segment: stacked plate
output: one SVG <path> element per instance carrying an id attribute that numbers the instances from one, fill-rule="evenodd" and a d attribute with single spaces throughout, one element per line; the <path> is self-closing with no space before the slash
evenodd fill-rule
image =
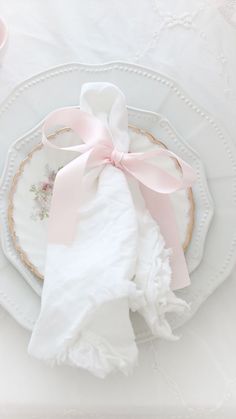
<path id="1" fill-rule="evenodd" d="M 129 107 L 129 119 L 132 150 L 162 146 L 167 147 L 193 166 L 197 174 L 197 180 L 192 190 L 177 193 L 172 197 L 177 219 L 191 277 L 191 286 L 177 293 L 191 303 L 191 311 L 180 316 L 172 316 L 171 323 L 174 328 L 182 324 L 193 315 L 200 305 L 217 286 L 227 278 L 234 264 L 236 251 L 236 150 L 227 132 L 220 127 L 207 112 L 198 107 L 178 85 L 167 77 L 147 69 L 122 63 L 112 63 L 97 66 L 88 66 L 77 64 L 70 64 L 55 68 L 30 79 L 19 86 L 15 90 L 0 108 L 0 126 L 1 146 L 0 167 L 2 171 L 5 162 L 0 188 L 0 212 L 2 252 L 0 258 L 0 302 L 18 322 L 28 329 L 32 328 L 39 311 L 43 278 L 48 210 L 53 182 L 58 169 L 66 163 L 66 157 L 61 160 L 48 158 L 40 144 L 42 123 L 47 114 L 56 108 L 68 106 L 78 106 L 81 85 L 85 82 L 94 81 L 104 81 L 113 82 L 121 88 L 126 96 Z M 149 331 L 138 315 L 134 314 L 133 319 L 138 341 L 151 338 Z M 73 134 L 66 128 L 51 134 L 58 140 L 73 141 Z"/>

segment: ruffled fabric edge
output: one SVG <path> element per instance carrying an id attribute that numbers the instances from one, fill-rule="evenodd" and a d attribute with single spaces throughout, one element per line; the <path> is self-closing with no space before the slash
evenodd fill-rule
<path id="1" fill-rule="evenodd" d="M 161 234 L 158 226 L 146 210 L 142 218 L 142 230 L 140 238 L 139 254 L 136 272 L 135 281 L 137 288 L 143 291 L 144 304 L 141 305 L 138 310 L 145 320 L 153 335 L 170 340 L 175 340 L 179 338 L 173 334 L 171 327 L 166 317 L 166 313 L 180 313 L 189 309 L 189 305 L 183 300 L 177 297 L 171 289 L 171 281 L 172 273 L 170 263 L 171 250 L 165 248 L 165 242 Z"/>
<path id="2" fill-rule="evenodd" d="M 131 281 L 126 281 L 116 286 L 112 289 L 108 288 L 100 291 L 102 292 L 91 295 L 82 319 L 75 325 L 71 329 L 63 339 L 58 350 L 49 356 L 50 348 L 40 348 L 37 344 L 37 334 L 38 336 L 37 323 L 33 333 L 34 337 L 31 340 L 28 347 L 28 353 L 41 360 L 51 366 L 65 364 L 72 366 L 76 366 L 87 370 L 99 378 L 104 378 L 109 374 L 116 371 L 121 371 L 124 375 L 129 375 L 137 364 L 138 356 L 138 350 L 136 343 L 130 318 L 129 320 L 132 333 L 131 337 L 126 344 L 119 345 L 115 347 L 106 339 L 94 332 L 89 330 L 93 317 L 104 303 L 113 303 L 122 299 L 127 300 L 127 308 L 129 316 L 129 308 L 135 311 L 145 304 L 142 291 L 137 289 L 135 284 Z M 50 345 L 48 339 L 46 344 Z"/>

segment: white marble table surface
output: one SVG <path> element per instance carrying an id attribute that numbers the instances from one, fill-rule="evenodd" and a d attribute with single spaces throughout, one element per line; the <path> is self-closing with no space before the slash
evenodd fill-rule
<path id="1" fill-rule="evenodd" d="M 10 40 L 8 52 L 0 72 L 0 101 L 6 96 L 17 83 L 34 74 L 61 63 L 75 61 L 90 63 L 98 63 L 115 60 L 122 60 L 145 65 L 166 73 L 176 79 L 193 98 L 202 105 L 227 127 L 232 136 L 236 136 L 236 80 L 235 76 L 236 66 L 235 44 L 236 40 L 235 17 L 236 1 L 184 0 L 143 0 L 139 1 L 131 0 L 122 1 L 108 0 L 47 0 L 0 0 L 0 13 L 9 24 Z M 0 308 L 0 419 L 120 418 L 191 419 L 227 419 L 236 417 L 236 303 L 236 269 L 230 277 L 208 300 L 192 320 L 177 332 L 182 338 L 174 343 L 159 341 L 141 346 L 139 366 L 132 377 L 126 378 L 120 375 L 101 381 L 82 371 L 63 367 L 52 369 L 30 358 L 26 353 L 30 333 L 24 330 Z"/>

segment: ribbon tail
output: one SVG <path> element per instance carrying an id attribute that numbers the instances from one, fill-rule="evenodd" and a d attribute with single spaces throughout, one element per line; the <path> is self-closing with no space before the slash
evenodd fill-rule
<path id="1" fill-rule="evenodd" d="M 48 241 L 50 243 L 54 243 L 68 245 L 72 242 L 76 233 L 76 227 L 78 220 L 78 215 L 80 200 L 82 193 L 82 189 L 83 177 L 87 166 L 92 154 L 93 148 L 73 160 L 58 172 L 55 180 L 49 216 Z"/>
<path id="2" fill-rule="evenodd" d="M 190 280 L 187 266 L 183 249 L 179 237 L 179 233 L 174 210 L 169 195 L 158 193 L 150 189 L 141 183 L 140 184 L 140 188 L 146 203 L 148 209 L 153 218 L 156 220 L 159 226 L 166 243 L 166 246 L 172 250 L 171 261 L 172 274 L 171 289 L 175 290 L 184 288 L 190 284 Z"/>

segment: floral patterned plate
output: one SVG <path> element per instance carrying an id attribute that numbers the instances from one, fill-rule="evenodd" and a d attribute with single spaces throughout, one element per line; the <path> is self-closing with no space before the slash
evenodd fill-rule
<path id="1" fill-rule="evenodd" d="M 66 164 L 71 158 L 71 154 L 59 152 L 43 147 L 39 142 L 26 156 L 20 164 L 12 180 L 9 192 L 9 197 L 7 213 L 8 213 L 8 225 L 14 247 L 22 263 L 38 278 L 43 279 L 44 271 L 46 245 L 47 227 L 50 205 L 54 181 L 58 170 Z M 185 250 L 186 250 L 191 240 L 194 222 L 194 203 L 192 189 L 185 191 L 180 191 L 172 195 L 172 198 L 176 214 L 182 243 Z M 166 146 L 148 132 L 134 126 L 130 128 L 132 151 L 136 151 Z M 76 143 L 76 139 L 73 133 L 67 128 L 62 128 L 51 135 L 51 139 L 57 143 L 71 145 Z M 180 171 L 174 160 L 170 160 L 168 169 L 177 176 Z"/>

